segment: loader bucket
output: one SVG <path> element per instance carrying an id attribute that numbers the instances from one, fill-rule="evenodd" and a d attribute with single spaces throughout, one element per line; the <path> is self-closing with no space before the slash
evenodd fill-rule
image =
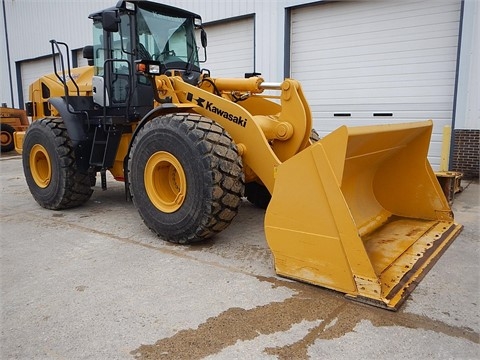
<path id="1" fill-rule="evenodd" d="M 392 310 L 397 309 L 420 280 L 462 229 L 453 219 L 453 214 L 427 159 L 427 155 L 432 127 L 432 121 L 412 123 L 348 128 L 343 126 L 291 158 L 277 167 L 273 194 L 265 216 L 265 231 L 268 244 L 274 256 L 276 272 L 280 275 L 343 292 L 350 297 Z"/>

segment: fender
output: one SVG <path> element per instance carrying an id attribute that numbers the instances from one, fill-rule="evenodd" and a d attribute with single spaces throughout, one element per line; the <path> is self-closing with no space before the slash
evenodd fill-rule
<path id="1" fill-rule="evenodd" d="M 89 140 L 85 126 L 84 126 L 86 114 L 82 112 L 76 112 L 71 103 L 70 103 L 68 108 L 65 98 L 57 97 L 48 100 L 51 105 L 55 107 L 63 120 L 75 152 L 77 165 L 80 171 L 87 172 L 90 166 L 89 160 L 90 156 L 90 146 L 87 144 Z M 91 108 L 93 108 L 93 100 L 89 97 L 76 97 L 73 103 L 83 110 L 87 107 L 90 107 L 90 101 L 92 104 Z"/>
<path id="2" fill-rule="evenodd" d="M 63 120 L 70 138 L 74 147 L 77 148 L 80 142 L 87 140 L 87 136 L 84 125 L 85 115 L 82 113 L 75 113 L 71 103 L 68 108 L 66 102 L 64 98 L 60 97 L 51 98 L 47 101 L 56 108 Z"/>

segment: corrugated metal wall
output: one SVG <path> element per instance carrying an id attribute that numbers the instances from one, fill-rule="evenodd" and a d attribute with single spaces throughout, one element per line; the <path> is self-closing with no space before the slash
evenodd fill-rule
<path id="1" fill-rule="evenodd" d="M 78 1 L 68 0 L 5 0 L 4 4 L 5 10 L 5 16 L 8 28 L 9 51 L 11 60 L 14 94 L 14 106 L 22 106 L 19 102 L 16 68 L 21 69 L 20 62 L 43 57 L 51 53 L 50 39 L 54 39 L 67 42 L 71 49 L 79 48 L 91 42 L 91 22 L 88 18 L 89 14 L 98 9 L 112 6 L 112 0 L 82 0 Z M 0 90 L 0 101 L 12 104 L 11 96 L 3 86 Z M 4 66 L 1 67 L 2 79 L 6 76 Z M 2 21 L 4 16 L 2 11 Z"/>
<path id="2" fill-rule="evenodd" d="M 49 54 L 51 50 L 48 40 L 53 39 L 67 41 L 72 49 L 80 47 L 91 41 L 91 23 L 87 16 L 94 11 L 105 7 L 112 6 L 113 0 L 47 0 L 43 1 L 35 0 L 5 0 L 5 8 L 8 26 L 11 57 L 17 59 L 31 59 Z"/>

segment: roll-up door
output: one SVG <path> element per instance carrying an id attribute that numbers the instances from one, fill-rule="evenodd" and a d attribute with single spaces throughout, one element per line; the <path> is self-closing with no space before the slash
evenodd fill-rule
<path id="1" fill-rule="evenodd" d="M 442 133 L 444 125 L 451 125 L 453 108 L 460 12 L 460 0 L 421 0 L 415 1 L 380 1 L 334 2 L 291 9 L 291 44 L 290 73 L 293 78 L 300 80 L 312 109 L 315 127 L 323 137 L 341 124 L 356 125 L 375 124 L 430 119 L 434 119 L 434 129 L 429 156 L 434 168 L 440 163 Z"/>
<path id="2" fill-rule="evenodd" d="M 211 77 L 243 77 L 245 73 L 254 71 L 254 18 L 251 16 L 243 19 L 233 20 L 212 24 L 207 24 L 204 26 L 208 36 L 207 57 L 207 62 L 201 65 L 202 67 L 211 70 Z"/>

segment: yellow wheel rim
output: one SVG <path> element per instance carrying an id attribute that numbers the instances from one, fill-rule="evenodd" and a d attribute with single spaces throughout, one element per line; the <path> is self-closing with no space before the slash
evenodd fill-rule
<path id="1" fill-rule="evenodd" d="M 144 171 L 144 183 L 147 194 L 150 200 L 156 208 L 165 213 L 172 213 L 178 210 L 184 202 L 187 188 L 186 177 L 183 168 L 177 158 L 168 152 L 161 151 L 153 154 L 147 161 Z"/>
<path id="2" fill-rule="evenodd" d="M 29 164 L 32 177 L 36 184 L 41 188 L 46 188 L 50 184 L 52 172 L 50 158 L 47 151 L 43 146 L 39 144 L 35 144 L 32 148 L 30 152 Z"/>

